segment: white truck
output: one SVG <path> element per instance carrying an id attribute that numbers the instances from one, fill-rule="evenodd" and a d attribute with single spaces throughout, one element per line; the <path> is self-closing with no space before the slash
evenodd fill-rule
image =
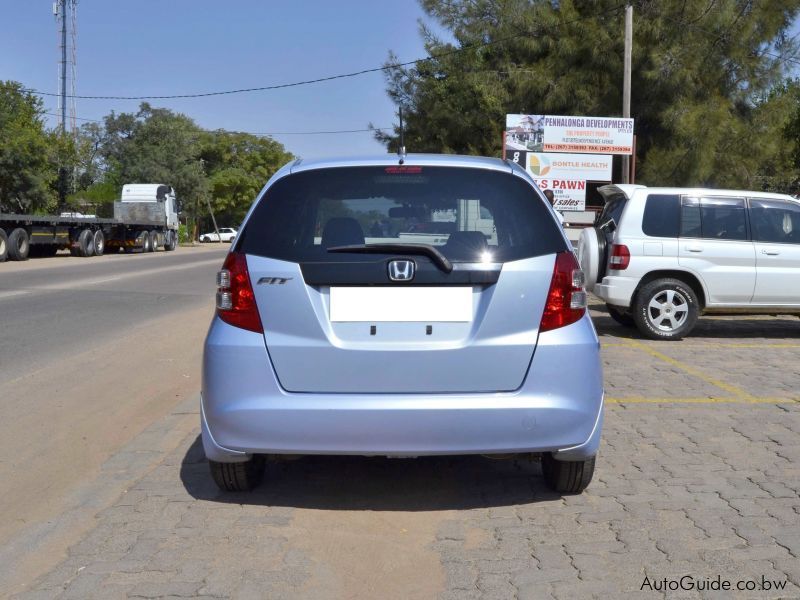
<path id="1" fill-rule="evenodd" d="M 114 203 L 114 218 L 98 218 L 91 216 L 77 216 L 73 213 L 57 216 L 26 214 L 7 214 L 0 211 L 0 262 L 7 260 L 26 260 L 31 256 L 53 256 L 58 250 L 69 249 L 72 255 L 84 257 L 98 256 L 110 251 L 119 252 L 120 248 L 125 252 L 154 252 L 161 246 L 166 251 L 176 250 L 178 243 L 178 203 L 174 191 L 170 186 L 161 184 L 124 184 L 120 200 Z"/>

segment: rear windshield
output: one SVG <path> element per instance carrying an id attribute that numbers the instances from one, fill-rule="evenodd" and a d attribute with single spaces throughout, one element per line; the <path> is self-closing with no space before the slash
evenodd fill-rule
<path id="1" fill-rule="evenodd" d="M 375 255 L 327 252 L 328 248 L 350 245 L 377 244 L 425 244 L 434 246 L 453 262 L 503 262 L 554 253 L 565 249 L 566 244 L 543 199 L 531 185 L 515 175 L 482 169 L 448 167 L 382 166 L 378 167 L 345 167 L 305 171 L 282 178 L 273 185 L 259 202 L 239 239 L 238 249 L 244 253 L 296 262 L 312 261 L 375 260 Z"/>

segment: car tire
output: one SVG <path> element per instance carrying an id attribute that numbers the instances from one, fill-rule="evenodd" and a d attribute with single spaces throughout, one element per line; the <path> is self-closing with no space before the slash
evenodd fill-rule
<path id="1" fill-rule="evenodd" d="M 692 331 L 699 315 L 699 302 L 693 289 L 683 281 L 671 278 L 656 279 L 642 287 L 635 296 L 632 315 L 638 330 L 646 337 L 657 340 L 680 340 Z"/>
<path id="2" fill-rule="evenodd" d="M 9 248 L 8 237 L 4 229 L 0 229 L 0 262 L 5 262 L 8 257 L 8 250 Z"/>
<path id="3" fill-rule="evenodd" d="M 586 288 L 589 292 L 593 291 L 595 284 L 601 282 L 606 273 L 608 257 L 608 244 L 605 230 L 594 227 L 587 227 L 582 230 L 579 237 L 577 251 L 578 262 L 585 276 Z"/>
<path id="4" fill-rule="evenodd" d="M 102 230 L 99 229 L 93 233 L 93 251 L 95 256 L 102 256 L 105 251 L 105 238 L 104 234 Z"/>
<path id="5" fill-rule="evenodd" d="M 29 238 L 26 230 L 22 228 L 15 228 L 8 237 L 8 258 L 17 261 L 24 261 L 28 259 L 30 250 Z"/>
<path id="6" fill-rule="evenodd" d="M 209 465 L 212 477 L 219 488 L 224 491 L 233 492 L 240 492 L 251 491 L 260 484 L 263 478 L 265 462 L 263 456 L 255 455 L 245 462 L 229 463 L 222 463 L 209 460 Z"/>
<path id="7" fill-rule="evenodd" d="M 201 243 L 206 243 L 210 240 L 205 236 L 202 236 L 200 240 Z"/>
<path id="8" fill-rule="evenodd" d="M 549 488 L 558 493 L 565 494 L 577 494 L 583 492 L 592 480 L 595 466 L 596 456 L 583 461 L 564 461 L 556 460 L 551 454 L 547 453 L 542 456 L 542 470 L 545 481 Z"/>
<path id="9" fill-rule="evenodd" d="M 90 257 L 94 256 L 94 232 L 89 229 L 85 229 L 78 235 L 78 255 L 82 257 Z"/>
<path id="10" fill-rule="evenodd" d="M 628 327 L 633 327 L 636 325 L 634 320 L 629 311 L 612 305 L 606 304 L 608 313 L 614 321 L 623 326 Z"/>
<path id="11" fill-rule="evenodd" d="M 592 291 L 598 279 L 599 264 L 600 256 L 597 241 L 596 229 L 588 227 L 582 230 L 579 236 L 577 251 L 577 256 L 578 262 L 585 276 L 585 283 L 587 291 Z"/>

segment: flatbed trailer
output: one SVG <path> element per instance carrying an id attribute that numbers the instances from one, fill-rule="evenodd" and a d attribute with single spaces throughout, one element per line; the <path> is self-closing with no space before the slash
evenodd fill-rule
<path id="1" fill-rule="evenodd" d="M 84 257 L 98 256 L 108 252 L 133 252 L 137 250 L 144 252 L 155 252 L 160 246 L 166 251 L 176 250 L 178 243 L 178 226 L 175 196 L 170 187 L 153 184 L 131 184 L 125 187 L 154 188 L 153 198 L 141 201 L 131 194 L 126 199 L 124 187 L 122 201 L 114 203 L 114 218 L 108 218 L 0 213 L 0 262 L 7 260 L 26 260 L 31 256 L 53 256 L 61 249 L 69 249 L 72 255 Z"/>

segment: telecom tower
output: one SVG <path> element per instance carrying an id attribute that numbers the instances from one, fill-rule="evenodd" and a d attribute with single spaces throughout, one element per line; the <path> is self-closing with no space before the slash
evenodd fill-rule
<path id="1" fill-rule="evenodd" d="M 59 126 L 62 132 L 69 132 L 73 135 L 77 134 L 75 97 L 76 91 L 76 10 L 77 0 L 55 0 L 53 4 L 53 13 L 56 19 L 59 41 L 58 82 L 59 86 L 58 107 L 60 118 Z M 67 119 L 69 115 L 69 129 L 67 129 Z"/>

